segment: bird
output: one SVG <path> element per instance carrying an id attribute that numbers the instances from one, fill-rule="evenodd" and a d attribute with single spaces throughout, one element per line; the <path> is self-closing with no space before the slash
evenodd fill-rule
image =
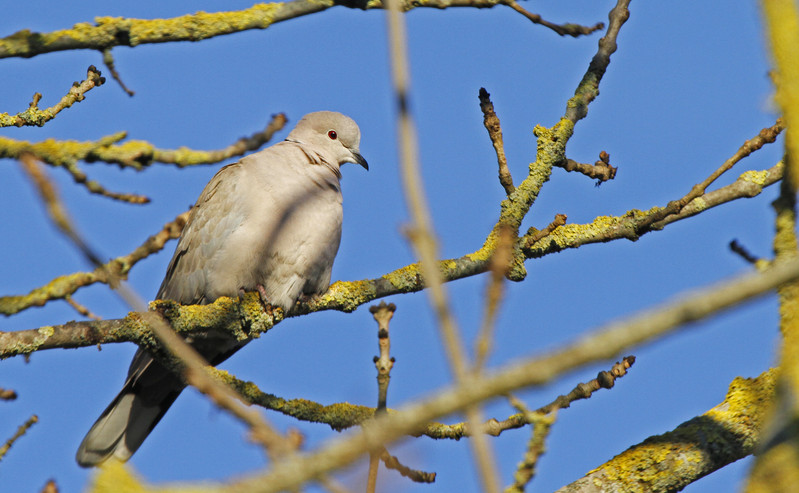
<path id="1" fill-rule="evenodd" d="M 360 129 L 352 119 L 338 112 L 320 111 L 305 115 L 283 141 L 221 168 L 205 187 L 191 211 L 156 297 L 184 304 L 208 304 L 222 296 L 235 297 L 246 291 L 258 291 L 263 301 L 288 313 L 299 299 L 323 294 L 329 287 L 333 262 L 340 244 L 343 217 L 340 166 L 345 163 L 359 164 L 368 170 L 368 163 L 360 154 Z M 82 441 L 76 454 L 77 463 L 83 467 L 97 466 L 112 457 L 126 462 L 137 450 L 185 387 L 179 375 L 173 373 L 140 347 L 132 360 L 124 387 L 95 422 Z M 231 338 L 186 339 L 212 365 L 219 364 L 244 345 Z"/>

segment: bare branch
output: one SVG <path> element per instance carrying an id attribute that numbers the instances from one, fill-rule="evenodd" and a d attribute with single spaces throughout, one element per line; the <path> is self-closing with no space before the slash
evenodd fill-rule
<path id="1" fill-rule="evenodd" d="M 534 14 L 526 10 L 513 0 L 503 0 L 502 3 L 510 7 L 524 16 L 535 24 L 541 25 L 550 29 L 561 36 L 568 35 L 576 38 L 577 37 L 591 34 L 599 30 L 604 29 L 604 23 L 600 22 L 592 26 L 585 26 L 569 23 L 558 25 L 544 19 L 538 14 Z"/>
<path id="2" fill-rule="evenodd" d="M 729 243 L 729 247 L 731 251 L 737 254 L 747 262 L 753 265 L 760 263 L 761 259 L 755 256 L 746 249 L 747 248 L 735 239 Z"/>
<path id="3" fill-rule="evenodd" d="M 485 365 L 492 348 L 494 336 L 494 331 L 501 301 L 504 291 L 504 281 L 510 264 L 513 258 L 513 249 L 515 242 L 515 232 L 507 228 L 503 228 L 500 233 L 496 249 L 493 253 L 489 267 L 490 279 L 486 290 L 484 314 L 475 345 L 475 361 L 472 370 L 478 372 L 482 371 Z"/>
<path id="4" fill-rule="evenodd" d="M 272 428 L 258 411 L 245 407 L 240 396 L 232 388 L 213 378 L 206 370 L 208 364 L 196 350 L 173 330 L 164 318 L 153 312 L 149 312 L 142 315 L 165 349 L 179 361 L 180 372 L 187 383 L 209 398 L 215 404 L 219 407 L 226 410 L 248 426 L 252 437 L 256 442 L 261 443 L 272 460 L 284 456 L 294 451 L 288 439 Z"/>
<path id="5" fill-rule="evenodd" d="M 102 51 L 103 57 L 103 62 L 111 74 L 112 78 L 117 82 L 123 91 L 131 97 L 135 95 L 135 92 L 129 89 L 124 83 L 121 79 L 121 77 L 116 68 L 112 52 L 113 51 L 109 48 Z"/>
<path id="6" fill-rule="evenodd" d="M 0 461 L 6 455 L 15 442 L 25 434 L 32 425 L 38 422 L 38 418 L 36 415 L 32 415 L 26 422 L 19 426 L 19 427 L 13 436 L 8 439 L 3 446 L 0 446 Z"/>
<path id="7" fill-rule="evenodd" d="M 618 169 L 610 165 L 610 158 L 607 152 L 601 150 L 599 158 L 593 165 L 584 163 L 580 163 L 569 158 L 565 162 L 557 163 L 556 166 L 560 167 L 569 172 L 579 172 L 591 178 L 599 180 L 597 185 L 603 182 L 614 179 Z"/>
<path id="8" fill-rule="evenodd" d="M 378 343 L 381 355 L 374 357 L 374 363 L 377 371 L 378 399 L 375 413 L 385 413 L 387 406 L 387 394 L 390 381 L 390 373 L 395 361 L 390 355 L 390 338 L 389 323 L 396 309 L 395 305 L 382 302 L 380 304 L 371 306 L 370 311 L 378 325 Z M 378 468 L 380 459 L 392 458 L 384 448 L 380 453 L 371 451 L 370 456 L 366 493 L 372 493 L 376 491 Z M 394 458 L 397 464 L 400 463 Z"/>
<path id="9" fill-rule="evenodd" d="M 384 449 L 380 455 L 380 460 L 383 461 L 387 469 L 396 470 L 404 477 L 406 477 L 417 483 L 431 483 L 435 482 L 436 474 L 435 472 L 426 472 L 413 469 L 402 464 L 397 457 L 389 454 L 387 450 Z"/>
<path id="10" fill-rule="evenodd" d="M 43 488 L 40 493 L 59 493 L 59 490 L 55 480 L 51 479 L 47 481 L 47 482 Z"/>
<path id="11" fill-rule="evenodd" d="M 82 316 L 94 320 L 101 320 L 102 318 L 94 313 L 87 307 L 75 301 L 71 294 L 64 297 L 65 301 L 78 312 Z"/>
<path id="12" fill-rule="evenodd" d="M 627 371 L 635 362 L 635 356 L 626 356 L 621 361 L 614 364 L 610 371 L 603 371 L 598 374 L 596 378 L 586 383 L 580 383 L 571 391 L 567 394 L 558 396 L 553 402 L 534 411 L 539 414 L 547 414 L 554 411 L 570 407 L 571 403 L 577 400 L 588 399 L 599 389 L 611 389 L 615 384 L 615 380 L 626 375 Z"/>
<path id="13" fill-rule="evenodd" d="M 555 421 L 555 414 L 546 415 L 524 411 L 528 421 L 533 424 L 525 453 L 514 474 L 514 483 L 505 489 L 505 493 L 523 493 L 527 485 L 535 475 L 537 463 L 539 459 L 545 451 L 545 442 Z"/>
<path id="14" fill-rule="evenodd" d="M 497 156 L 499 179 L 500 183 L 505 190 L 507 195 L 511 195 L 515 189 L 510 171 L 509 171 L 505 154 L 501 127 L 499 119 L 494 110 L 494 106 L 490 99 L 490 95 L 484 88 L 480 88 L 479 94 L 480 106 L 484 116 L 484 125 L 488 132 Z"/>
<path id="15" fill-rule="evenodd" d="M 5 389 L 1 387 L 0 388 L 0 400 L 4 400 L 8 401 L 17 399 L 17 392 L 11 389 Z"/>
<path id="16" fill-rule="evenodd" d="M 393 82 L 398 105 L 398 141 L 400 168 L 404 193 L 412 221 L 410 233 L 411 242 L 418 257 L 428 290 L 429 300 L 437 316 L 439 329 L 450 369 L 458 383 L 463 383 L 469 379 L 469 364 L 461 333 L 453 315 L 443 277 L 437 268 L 438 246 L 420 171 L 417 137 L 414 123 L 408 104 L 409 96 L 410 76 L 407 49 L 405 20 L 400 11 L 399 0 L 387 0 L 389 45 Z M 491 446 L 483 435 L 477 435 L 470 443 L 483 489 L 489 493 L 499 493 L 499 479 Z M 478 404 L 465 407 L 466 420 L 476 425 L 483 420 Z"/>

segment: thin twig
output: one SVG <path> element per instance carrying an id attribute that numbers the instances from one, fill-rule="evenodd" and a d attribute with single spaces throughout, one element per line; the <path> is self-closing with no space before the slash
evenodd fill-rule
<path id="1" fill-rule="evenodd" d="M 706 189 L 719 177 L 743 159 L 767 144 L 774 143 L 776 139 L 785 128 L 784 122 L 782 118 L 778 118 L 774 125 L 761 129 L 759 133 L 754 137 L 744 142 L 736 152 L 729 158 L 716 170 L 702 182 L 694 186 L 691 192 L 680 200 L 681 205 L 683 206 L 695 198 L 705 193 Z"/>
<path id="2" fill-rule="evenodd" d="M 617 172 L 617 168 L 610 165 L 610 155 L 605 151 L 601 151 L 598 159 L 593 165 L 584 163 L 580 163 L 571 159 L 555 164 L 569 172 L 578 172 L 597 180 L 597 185 L 615 178 Z"/>
<path id="3" fill-rule="evenodd" d="M 4 445 L 0 447 L 0 462 L 8 452 L 15 442 L 20 438 L 25 435 L 29 428 L 34 424 L 38 422 L 38 418 L 37 415 L 32 415 L 26 422 L 19 426 L 17 430 L 14 435 L 7 440 Z"/>
<path id="4" fill-rule="evenodd" d="M 475 360 L 473 371 L 478 372 L 483 370 L 491 350 L 499 307 L 504 291 L 504 282 L 509 265 L 513 258 L 513 248 L 515 241 L 515 235 L 511 228 L 502 228 L 497 241 L 497 246 L 492 256 L 489 270 L 491 274 L 486 289 L 484 315 L 476 341 Z"/>
<path id="5" fill-rule="evenodd" d="M 525 453 L 514 474 L 514 483 L 505 489 L 505 493 L 523 493 L 527 485 L 535 475 L 538 460 L 545 451 L 545 443 L 556 417 L 556 413 L 546 414 L 529 411 L 522 401 L 512 398 L 512 404 L 525 416 L 527 421 L 533 424 Z"/>
<path id="6" fill-rule="evenodd" d="M 8 401 L 17 399 L 17 392 L 11 389 L 5 389 L 1 387 L 0 388 L 0 400 L 4 400 Z"/>
<path id="7" fill-rule="evenodd" d="M 59 493 L 59 489 L 55 480 L 51 479 L 47 481 L 47 482 L 43 488 L 40 492 L 41 493 Z"/>
<path id="8" fill-rule="evenodd" d="M 270 426 L 260 413 L 243 405 L 242 397 L 229 387 L 210 377 L 206 369 L 208 365 L 194 348 L 174 332 L 167 322 L 158 314 L 154 312 L 148 312 L 142 314 L 165 349 L 178 359 L 182 367 L 182 373 L 187 383 L 212 400 L 217 406 L 228 411 L 235 417 L 245 423 L 249 428 L 252 439 L 264 446 L 267 453 L 273 460 L 288 455 L 294 451 L 289 441 Z"/>
<path id="9" fill-rule="evenodd" d="M 513 0 L 503 0 L 502 3 L 508 6 L 536 24 L 544 26 L 550 29 L 561 36 L 568 35 L 573 37 L 577 37 L 590 34 L 599 30 L 604 29 L 604 23 L 600 22 L 592 26 L 586 26 L 570 23 L 559 25 L 545 20 L 538 14 L 534 14 L 526 10 Z"/>
<path id="10" fill-rule="evenodd" d="M 542 239 L 548 236 L 559 227 L 565 225 L 568 217 L 564 214 L 557 214 L 550 224 L 542 230 L 537 230 L 533 232 L 528 232 L 525 238 L 524 245 L 527 249 L 528 248 Z"/>
<path id="11" fill-rule="evenodd" d="M 464 383 L 469 379 L 468 363 L 462 337 L 453 317 L 441 274 L 437 268 L 437 247 L 432 223 L 419 169 L 417 137 L 409 107 L 409 94 L 410 78 L 404 18 L 401 14 L 399 0 L 388 0 L 388 34 L 393 83 L 398 105 L 398 146 L 400 150 L 400 166 L 404 189 L 412 219 L 411 240 L 421 263 L 421 268 L 430 299 L 438 318 L 438 322 L 449 364 L 457 382 Z M 478 435 L 470 442 L 484 490 L 490 493 L 498 492 L 499 479 L 490 445 L 484 435 Z M 469 421 L 476 424 L 482 421 L 479 406 L 467 406 L 465 412 Z"/>
<path id="12" fill-rule="evenodd" d="M 383 449 L 380 455 L 380 459 L 385 465 L 387 469 L 398 471 L 402 476 L 408 478 L 417 483 L 431 483 L 435 482 L 436 476 L 436 472 L 428 472 L 416 470 L 403 465 L 396 456 L 391 456 L 387 450 Z"/>
<path id="13" fill-rule="evenodd" d="M 115 258 L 90 272 L 80 272 L 59 277 L 44 286 L 35 289 L 25 295 L 0 296 L 0 314 L 11 315 L 34 306 L 42 306 L 51 300 L 62 299 L 75 293 L 78 289 L 98 282 L 109 283 L 116 278 L 124 279 L 135 264 L 153 254 L 159 252 L 170 239 L 175 239 L 179 237 L 189 215 L 189 210 L 179 215 L 175 219 L 164 225 L 161 231 L 150 237 L 141 245 L 128 255 Z"/>
<path id="14" fill-rule="evenodd" d="M 634 365 L 636 359 L 635 356 L 626 356 L 621 361 L 614 364 L 610 371 L 600 371 L 596 378 L 586 383 L 580 383 L 566 395 L 560 395 L 552 402 L 536 410 L 535 413 L 540 414 L 548 414 L 554 411 L 570 407 L 571 403 L 577 400 L 588 399 L 599 389 L 611 389 L 615 384 L 615 380 L 626 375 L 628 369 Z"/>
<path id="15" fill-rule="evenodd" d="M 101 86 L 105 82 L 105 78 L 100 73 L 93 65 L 88 68 L 87 79 L 79 83 L 75 82 L 67 94 L 54 106 L 41 110 L 37 107 L 42 95 L 39 93 L 35 93 L 28 109 L 25 111 L 12 116 L 7 113 L 0 113 L 0 127 L 15 126 L 19 127 L 26 126 L 42 126 L 47 122 L 51 120 L 60 112 L 64 109 L 70 107 L 76 102 L 82 101 L 85 97 L 85 93 L 95 87 Z"/>
<path id="16" fill-rule="evenodd" d="M 484 125 L 487 130 L 497 156 L 499 180 L 509 197 L 515 190 L 512 177 L 508 167 L 504 149 L 503 139 L 500 121 L 495 112 L 493 104 L 490 99 L 490 95 L 484 88 L 480 88 L 479 93 L 480 106 L 484 116 Z"/>
<path id="17" fill-rule="evenodd" d="M 671 201 L 664 207 L 639 222 L 636 227 L 644 229 L 667 218 L 668 216 L 679 213 L 693 201 L 704 195 L 708 187 L 718 178 L 741 160 L 762 147 L 766 144 L 773 143 L 785 127 L 782 119 L 778 119 L 773 126 L 761 129 L 755 137 L 744 142 L 737 151 L 703 181 L 693 186 L 689 192 L 678 200 Z"/>
<path id="18" fill-rule="evenodd" d="M 66 162 L 63 167 L 72 177 L 74 182 L 85 187 L 90 193 L 102 196 L 123 202 L 139 205 L 149 203 L 151 199 L 142 195 L 117 192 L 113 192 L 108 190 L 98 182 L 94 180 L 89 180 L 87 175 L 79 168 L 75 162 Z"/>
<path id="19" fill-rule="evenodd" d="M 21 165 L 36 189 L 52 222 L 79 250 L 95 267 L 103 264 L 98 254 L 92 250 L 74 226 L 67 210 L 59 196 L 55 186 L 47 175 L 46 171 L 33 154 L 26 153 L 19 157 Z"/>
<path id="20" fill-rule="evenodd" d="M 64 297 L 65 301 L 81 315 L 87 318 L 95 320 L 101 320 L 102 318 L 94 313 L 85 306 L 77 302 L 70 294 Z"/>
<path id="21" fill-rule="evenodd" d="M 103 58 L 103 62 L 108 69 L 111 74 L 112 78 L 117 82 L 123 91 L 131 97 L 135 95 L 134 91 L 128 88 L 122 80 L 120 75 L 116 69 L 114 60 L 111 48 L 106 49 L 102 50 Z"/>
<path id="22" fill-rule="evenodd" d="M 758 263 L 761 259 L 749 252 L 736 238 L 729 243 L 729 247 L 731 251 L 739 255 L 743 259 L 747 262 L 754 265 Z"/>
<path id="23" fill-rule="evenodd" d="M 243 137 L 223 149 L 211 151 L 195 151 L 185 148 L 174 150 L 166 150 L 154 149 L 152 157 L 153 161 L 166 164 L 174 164 L 180 167 L 184 167 L 196 164 L 214 164 L 258 149 L 271 140 L 275 133 L 283 129 L 288 120 L 284 113 L 273 114 L 265 128 L 247 137 Z"/>
<path id="24" fill-rule="evenodd" d="M 393 303 L 388 304 L 381 302 L 380 304 L 371 306 L 370 311 L 378 325 L 378 342 L 380 355 L 374 357 L 374 363 L 377 370 L 378 396 L 376 414 L 386 413 L 388 388 L 390 381 L 390 373 L 395 361 L 390 355 L 390 338 L 389 323 L 396 309 Z M 366 492 L 372 493 L 376 491 L 378 468 L 381 456 L 377 451 L 370 452 L 370 458 Z"/>

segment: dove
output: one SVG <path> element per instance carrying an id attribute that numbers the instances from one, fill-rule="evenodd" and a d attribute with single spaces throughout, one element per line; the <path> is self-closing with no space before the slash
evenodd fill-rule
<path id="1" fill-rule="evenodd" d="M 208 304 L 222 296 L 235 297 L 244 291 L 258 291 L 263 302 L 289 311 L 300 298 L 319 295 L 328 290 L 333 262 L 339 247 L 343 217 L 340 166 L 345 163 L 356 163 L 368 170 L 368 164 L 359 151 L 360 129 L 352 119 L 337 112 L 321 111 L 304 115 L 285 140 L 224 167 L 207 184 L 191 211 L 157 295 L 157 299 L 170 299 L 182 304 Z M 98 465 L 111 457 L 125 462 L 136 451 L 185 387 L 180 377 L 168 370 L 148 353 L 140 348 L 133 358 L 124 387 L 93 425 L 79 446 L 75 459 L 83 468 Z M 244 345 L 233 338 L 186 338 L 211 365 L 218 365 Z"/>

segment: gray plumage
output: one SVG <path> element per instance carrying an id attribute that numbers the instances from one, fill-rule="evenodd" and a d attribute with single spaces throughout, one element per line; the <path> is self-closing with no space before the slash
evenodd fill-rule
<path id="1" fill-rule="evenodd" d="M 260 291 L 267 302 L 288 312 L 301 296 L 323 294 L 329 286 L 332 265 L 340 243 L 342 214 L 339 165 L 347 162 L 369 167 L 359 152 L 360 130 L 353 120 L 339 113 L 324 111 L 309 114 L 302 118 L 286 140 L 221 169 L 206 186 L 192 210 L 157 296 L 184 304 L 207 304 L 222 296 L 236 297 L 241 291 Z M 185 387 L 179 376 L 171 373 L 140 348 L 132 360 L 124 388 L 97 420 L 81 443 L 75 458 L 82 467 L 94 466 L 113 456 L 123 461 L 129 459 Z M 213 365 L 219 364 L 241 347 L 234 339 L 190 339 L 194 348 Z"/>

